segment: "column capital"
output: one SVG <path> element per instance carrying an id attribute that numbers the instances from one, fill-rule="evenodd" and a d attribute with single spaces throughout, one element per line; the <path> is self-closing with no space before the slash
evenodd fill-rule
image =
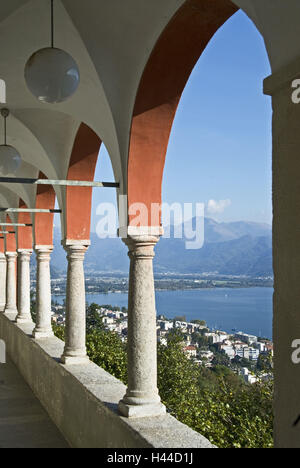
<path id="1" fill-rule="evenodd" d="M 136 237 L 156 237 L 160 238 L 164 233 L 163 227 L 161 226 L 139 226 L 141 227 L 133 226 L 126 226 L 124 227 L 120 227 L 118 230 L 118 236 L 123 239 L 125 239 L 129 237 L 135 238 Z"/>
<path id="2" fill-rule="evenodd" d="M 53 250 L 53 246 L 35 246 L 34 250 L 36 254 L 39 261 L 46 261 L 46 262 L 50 261 L 50 256 Z"/>
<path id="3" fill-rule="evenodd" d="M 8 261 L 14 261 L 17 257 L 18 256 L 17 252 L 5 252 L 5 255 Z"/>
<path id="4" fill-rule="evenodd" d="M 147 259 L 151 260 L 155 257 L 154 249 L 160 238 L 159 236 L 141 235 L 131 236 L 122 239 L 127 246 L 129 250 L 128 254 L 130 258 L 143 259 L 147 260 Z"/>
<path id="5" fill-rule="evenodd" d="M 86 247 L 86 249 L 91 245 L 91 241 L 89 240 L 81 240 L 63 239 L 61 242 L 61 244 L 65 249 L 70 246 L 85 247 Z"/>
<path id="6" fill-rule="evenodd" d="M 41 253 L 45 252 L 52 253 L 53 249 L 53 245 L 35 245 L 34 248 L 34 250 L 36 253 L 43 252 Z"/>
<path id="7" fill-rule="evenodd" d="M 33 250 L 31 249 L 18 249 L 18 255 L 20 260 L 30 260 L 30 258 L 32 254 Z"/>

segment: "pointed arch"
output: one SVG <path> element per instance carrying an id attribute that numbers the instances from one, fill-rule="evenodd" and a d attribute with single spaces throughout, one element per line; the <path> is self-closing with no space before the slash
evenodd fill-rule
<path id="1" fill-rule="evenodd" d="M 28 226 L 20 226 L 22 227 L 18 227 L 18 249 L 23 250 L 28 250 L 32 249 L 33 240 L 32 237 L 32 227 Z M 19 213 L 18 216 L 18 223 L 30 225 L 32 222 L 30 213 Z M 28 208 L 24 201 L 20 198 L 19 207 L 20 208 Z"/>
<path id="2" fill-rule="evenodd" d="M 90 127 L 82 123 L 75 138 L 70 161 L 67 180 L 76 180 L 93 181 L 98 157 L 102 141 Z M 66 238 L 73 240 L 89 240 L 90 236 L 91 213 L 92 197 L 92 187 L 72 187 L 68 186 L 66 189 Z"/>
<path id="3" fill-rule="evenodd" d="M 35 213 L 34 231 L 35 245 L 53 246 L 53 230 L 54 214 L 50 213 Z M 35 207 L 38 209 L 54 209 L 56 196 L 53 187 L 48 185 L 37 185 L 36 203 Z M 40 171 L 39 176 L 40 179 L 46 179 L 47 177 Z"/>
<path id="4" fill-rule="evenodd" d="M 17 247 L 16 238 L 16 234 L 6 234 L 6 252 L 16 252 Z M 10 224 L 13 222 L 8 214 L 6 217 L 6 222 Z M 9 228 L 8 230 L 10 230 Z"/>
<path id="5" fill-rule="evenodd" d="M 151 214 L 151 203 L 161 203 L 161 190 L 165 159 L 171 130 L 176 112 L 183 90 L 196 63 L 215 33 L 239 8 L 229 0 L 187 0 L 171 20 L 160 37 L 148 61 L 141 79 L 134 107 L 131 129 L 128 168 L 128 205 L 130 206 L 136 203 L 144 203 Z"/>

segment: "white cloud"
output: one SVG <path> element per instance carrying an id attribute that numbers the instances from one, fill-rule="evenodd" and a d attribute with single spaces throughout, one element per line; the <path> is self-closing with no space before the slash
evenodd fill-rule
<path id="1" fill-rule="evenodd" d="M 226 208 L 230 206 L 231 205 L 231 201 L 230 199 L 226 199 L 224 200 L 218 200 L 220 201 L 213 200 L 209 200 L 207 206 L 207 212 L 210 214 L 220 214 L 224 212 Z"/>

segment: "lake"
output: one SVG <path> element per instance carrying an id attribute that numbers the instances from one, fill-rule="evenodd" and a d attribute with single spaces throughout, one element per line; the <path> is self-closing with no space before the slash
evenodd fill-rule
<path id="1" fill-rule="evenodd" d="M 162 314 L 169 318 L 173 318 L 179 315 L 185 315 L 188 321 L 195 319 L 205 320 L 210 328 L 215 328 L 230 332 L 234 329 L 259 336 L 266 337 L 272 339 L 272 302 L 273 288 L 243 288 L 239 289 L 222 288 L 218 289 L 210 289 L 170 291 L 156 291 L 157 314 Z M 114 306 L 127 307 L 128 300 L 127 294 L 111 293 L 105 294 L 87 295 L 87 302 L 90 303 L 94 302 L 100 305 L 108 304 Z M 65 297 L 59 296 L 54 296 L 53 299 L 61 303 Z"/>

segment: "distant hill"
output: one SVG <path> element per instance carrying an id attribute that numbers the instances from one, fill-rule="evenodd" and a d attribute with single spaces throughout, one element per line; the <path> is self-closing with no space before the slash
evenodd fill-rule
<path id="1" fill-rule="evenodd" d="M 205 243 L 219 242 L 223 242 L 241 238 L 245 236 L 258 237 L 267 237 L 271 236 L 272 232 L 271 226 L 267 224 L 250 222 L 239 222 L 219 223 L 214 220 L 210 218 L 205 218 Z"/>
<path id="2" fill-rule="evenodd" d="M 249 222 L 219 223 L 209 218 L 205 218 L 205 242 L 203 248 L 198 250 L 185 250 L 185 239 L 161 239 L 156 248 L 156 255 L 154 264 L 156 272 L 189 273 L 207 273 L 212 272 L 220 274 L 259 276 L 267 276 L 272 275 L 272 236 L 271 225 Z M 129 263 L 126 247 L 120 239 L 99 239 L 96 234 L 92 232 L 91 239 L 91 245 L 86 255 L 85 267 L 87 271 L 104 272 L 128 272 Z M 56 275 L 59 270 L 65 272 L 67 266 L 66 255 L 60 244 L 60 231 L 55 228 L 54 235 L 55 248 L 52 257 L 52 265 Z"/>

